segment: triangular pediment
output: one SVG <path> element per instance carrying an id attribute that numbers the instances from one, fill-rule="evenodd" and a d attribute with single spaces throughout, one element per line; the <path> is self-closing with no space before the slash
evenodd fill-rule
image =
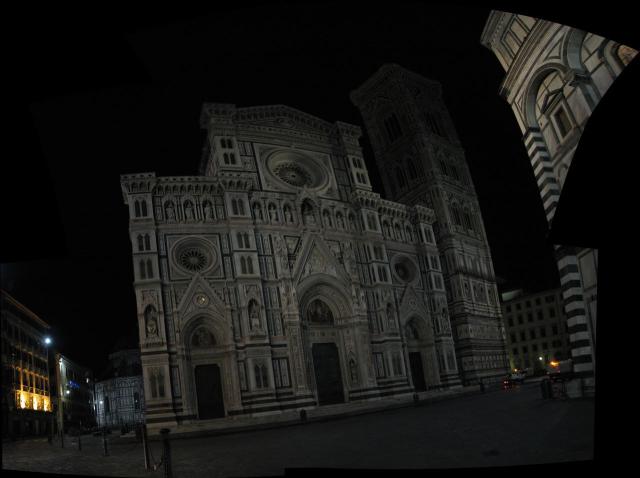
<path id="1" fill-rule="evenodd" d="M 195 274 L 191 282 L 182 297 L 177 307 L 178 316 L 183 317 L 192 313 L 197 309 L 216 313 L 217 315 L 224 316 L 225 312 L 225 304 L 218 294 L 199 274 Z"/>
<path id="2" fill-rule="evenodd" d="M 408 320 L 411 316 L 418 315 L 425 318 L 429 315 L 428 309 L 420 294 L 416 293 L 415 289 L 411 285 L 407 285 L 400 301 L 400 317 L 404 326 L 404 321 Z"/>
<path id="3" fill-rule="evenodd" d="M 293 276 L 296 283 L 299 283 L 308 277 L 315 274 L 323 274 L 332 276 L 345 284 L 349 284 L 349 277 L 344 268 L 325 241 L 318 235 L 313 234 L 308 236 L 303 242 L 301 251 L 295 263 Z"/>
<path id="4" fill-rule="evenodd" d="M 290 107 L 283 105 L 272 105 L 270 106 L 254 107 L 238 109 L 237 115 L 235 120 L 237 124 L 241 124 L 288 129 L 324 134 L 330 133 L 333 129 L 333 125 L 326 121 Z"/>

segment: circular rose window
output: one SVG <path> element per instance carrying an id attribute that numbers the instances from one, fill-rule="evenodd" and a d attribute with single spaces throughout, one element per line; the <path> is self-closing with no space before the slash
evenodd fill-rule
<path id="1" fill-rule="evenodd" d="M 184 250 L 180 253 L 179 260 L 180 264 L 185 268 L 189 270 L 194 272 L 204 270 L 208 265 L 208 260 L 207 256 L 205 252 L 198 248 L 192 247 Z"/>
<path id="2" fill-rule="evenodd" d="M 392 266 L 396 276 L 401 281 L 406 283 L 413 282 L 416 278 L 418 273 L 417 268 L 415 264 L 412 260 L 405 256 L 398 256 L 393 260 L 393 264 Z"/>
<path id="3" fill-rule="evenodd" d="M 210 268 L 215 263 L 215 255 L 210 244 L 206 241 L 195 238 L 190 238 L 181 241 L 174 247 L 174 259 L 176 264 L 182 269 L 188 272 L 202 272 Z"/>
<path id="4" fill-rule="evenodd" d="M 277 180 L 287 185 L 297 188 L 306 187 L 310 189 L 315 189 L 320 188 L 326 185 L 328 181 L 328 176 L 324 167 L 320 162 L 308 155 L 295 150 L 276 150 L 268 155 L 266 159 L 267 170 L 270 175 Z"/>
<path id="5" fill-rule="evenodd" d="M 298 187 L 309 186 L 312 182 L 310 175 L 301 166 L 294 164 L 281 164 L 274 169 L 274 173 L 283 181 L 293 186 Z"/>

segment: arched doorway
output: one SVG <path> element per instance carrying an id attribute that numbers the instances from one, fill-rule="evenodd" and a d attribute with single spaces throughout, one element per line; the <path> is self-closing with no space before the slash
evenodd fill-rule
<path id="1" fill-rule="evenodd" d="M 341 332 L 336 326 L 336 319 L 341 317 L 342 308 L 335 301 L 335 289 L 327 284 L 316 284 L 310 292 L 304 295 L 301 305 L 301 312 L 303 319 L 303 332 L 312 388 L 315 388 L 317 401 L 320 406 L 345 402 L 346 395 L 343 377 L 346 372 L 342 369 L 343 365 L 344 347 L 343 338 Z"/>

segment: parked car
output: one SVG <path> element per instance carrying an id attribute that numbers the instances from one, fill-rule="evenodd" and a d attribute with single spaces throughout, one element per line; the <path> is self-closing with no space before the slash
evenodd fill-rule
<path id="1" fill-rule="evenodd" d="M 526 376 L 526 374 L 522 371 L 516 371 L 512 373 L 511 374 L 509 379 L 516 383 L 520 384 L 524 383 Z"/>

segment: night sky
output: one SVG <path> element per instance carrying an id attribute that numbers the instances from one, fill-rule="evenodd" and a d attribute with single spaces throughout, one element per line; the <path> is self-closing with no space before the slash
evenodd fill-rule
<path id="1" fill-rule="evenodd" d="M 547 237 L 546 221 L 530 165 L 511 109 L 497 93 L 504 74 L 495 56 L 478 43 L 490 8 L 395 2 L 393 8 L 358 4 L 350 9 L 339 3 L 297 4 L 264 2 L 215 10 L 41 12 L 23 17 L 24 25 L 16 39 L 14 78 L 18 81 L 15 94 L 21 105 L 14 122 L 19 132 L 9 139 L 13 146 L 3 162 L 3 237 L 1 286 L 52 326 L 54 339 L 63 353 L 99 372 L 120 337 L 129 335 L 133 344 L 138 342 L 128 218 L 119 183 L 120 174 L 155 171 L 156 175 L 196 175 L 205 133 L 198 126 L 202 102 L 234 103 L 239 107 L 282 103 L 332 122 L 337 120 L 362 125 L 362 121 L 348 94 L 389 61 L 442 83 L 446 102 L 463 145 L 479 198 L 495 266 L 502 288 L 522 287 L 533 292 L 558 286 L 558 278 Z M 375 191 L 383 194 L 365 131 L 362 143 Z"/>

